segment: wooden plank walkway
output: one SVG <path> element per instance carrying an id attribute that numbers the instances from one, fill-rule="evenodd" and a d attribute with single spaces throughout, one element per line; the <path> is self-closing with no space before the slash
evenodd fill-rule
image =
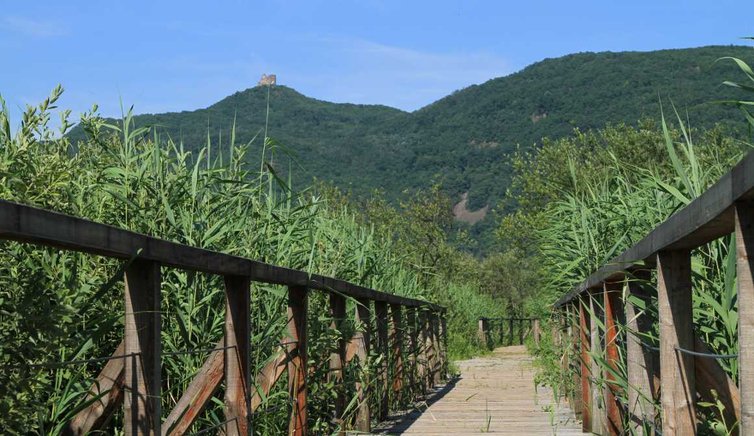
<path id="1" fill-rule="evenodd" d="M 373 432 L 380 434 L 392 435 L 407 434 L 438 435 L 468 435 L 486 433 L 517 435 L 582 435 L 581 426 L 565 403 L 554 404 L 552 392 L 549 388 L 534 388 L 534 373 L 530 358 L 523 345 L 497 348 L 492 355 L 459 362 L 460 378 L 436 389 L 423 406 L 419 404 L 416 409 L 393 417 Z"/>

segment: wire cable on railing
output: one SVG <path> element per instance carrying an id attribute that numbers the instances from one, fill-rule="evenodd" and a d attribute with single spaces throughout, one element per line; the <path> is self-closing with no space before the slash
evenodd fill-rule
<path id="1" fill-rule="evenodd" d="M 177 355 L 196 354 L 209 352 L 220 351 L 233 348 L 236 348 L 235 344 L 230 346 L 227 346 L 219 348 L 205 349 L 198 349 L 178 351 L 161 353 L 162 356 L 173 356 Z"/>
<path id="2" fill-rule="evenodd" d="M 731 359 L 740 357 L 738 353 L 734 354 L 720 354 L 700 352 L 692 350 L 685 349 L 680 347 L 674 347 L 676 351 L 686 354 L 691 355 L 698 357 L 708 358 L 725 359 Z M 643 348 L 659 352 L 661 348 L 647 344 L 641 341 L 640 344 Z"/>
<path id="3" fill-rule="evenodd" d="M 192 436 L 203 434 L 215 429 L 216 429 L 232 421 L 235 421 L 239 418 L 235 417 L 219 423 L 212 426 L 190 434 Z"/>
<path id="4" fill-rule="evenodd" d="M 131 353 L 123 355 L 104 357 L 88 359 L 76 360 L 65 361 L 59 362 L 53 362 L 33 363 L 27 364 L 28 367 L 35 368 L 57 368 L 64 367 L 68 365 L 76 365 L 92 363 L 117 359 L 133 357 L 138 355 L 142 353 Z"/>
<path id="5" fill-rule="evenodd" d="M 691 355 L 698 357 L 711 358 L 722 359 L 739 358 L 739 353 L 733 354 L 723 354 L 707 353 L 690 350 L 679 347 L 675 347 L 676 351 Z"/>

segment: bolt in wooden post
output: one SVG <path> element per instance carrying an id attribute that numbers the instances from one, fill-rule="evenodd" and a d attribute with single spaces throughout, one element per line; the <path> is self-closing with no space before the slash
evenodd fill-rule
<path id="1" fill-rule="evenodd" d="M 659 252 L 657 256 L 658 280 L 658 298 L 660 329 L 661 402 L 663 417 L 663 434 L 675 434 L 679 435 L 694 434 L 696 430 L 695 407 L 695 398 L 696 394 L 695 379 L 694 358 L 676 350 L 677 347 L 693 350 L 694 346 L 692 302 L 691 259 L 689 250 Z"/>
<path id="2" fill-rule="evenodd" d="M 336 397 L 334 401 L 333 421 L 338 423 L 340 427 L 340 434 L 345 434 L 345 429 L 343 423 L 343 415 L 346 407 L 345 388 L 343 384 L 344 376 L 344 368 L 346 360 L 346 346 L 345 339 L 342 334 L 343 328 L 343 323 L 346 316 L 346 301 L 343 296 L 335 293 L 330 293 L 330 303 L 331 329 L 340 332 L 335 348 L 331 351 L 329 359 L 329 365 L 330 371 L 328 375 L 333 384 L 336 391 Z"/>
<path id="3" fill-rule="evenodd" d="M 127 266 L 125 273 L 125 328 L 124 339 L 125 361 L 124 392 L 124 435 L 161 435 L 160 417 L 161 355 L 160 330 L 161 328 L 160 299 L 161 276 L 159 263 L 137 259 Z"/>
<path id="4" fill-rule="evenodd" d="M 590 350 L 591 346 L 591 322 L 589 314 L 586 310 L 587 301 L 582 297 L 579 302 L 580 338 L 580 366 L 582 418 L 582 432 L 591 432 L 592 428 L 592 422 L 591 415 L 592 410 L 591 385 L 589 376 L 591 364 Z"/>
<path id="5" fill-rule="evenodd" d="M 618 328 L 616 322 L 617 315 L 620 309 L 620 297 L 622 293 L 622 282 L 603 283 L 603 297 L 605 328 L 605 357 L 608 365 L 616 372 L 620 361 L 618 346 Z M 622 418 L 621 408 L 617 400 L 620 391 L 615 383 L 615 378 L 610 371 L 606 371 L 605 376 L 607 382 L 607 386 L 605 400 L 607 419 L 607 426 L 608 434 L 613 435 L 619 435 L 623 433 Z"/>
<path id="6" fill-rule="evenodd" d="M 739 316 L 739 377 L 741 410 L 740 435 L 754 434 L 754 278 L 754 204 L 750 202 L 740 202 L 735 204 L 735 225 L 737 257 L 738 312 Z"/>
<path id="7" fill-rule="evenodd" d="M 403 357 L 403 336 L 402 307 L 398 304 L 391 304 L 390 307 L 392 321 L 391 326 L 392 362 L 393 366 L 392 377 L 392 403 L 400 405 L 402 400 L 401 396 L 403 387 L 404 370 Z"/>
<path id="8" fill-rule="evenodd" d="M 377 332 L 377 348 L 378 352 L 383 358 L 377 375 L 380 389 L 378 418 L 381 422 L 388 417 L 389 410 L 388 397 L 389 384 L 388 371 L 388 361 L 389 357 L 388 348 L 388 314 L 387 303 L 380 301 L 375 301 L 375 309 Z"/>
<path id="9" fill-rule="evenodd" d="M 356 304 L 355 317 L 356 322 L 361 325 L 361 330 L 357 335 L 357 339 L 361 339 L 358 346 L 356 356 L 358 357 L 360 366 L 362 371 L 363 382 L 357 380 L 356 385 L 356 391 L 358 399 L 358 404 L 356 413 L 355 424 L 356 430 L 366 433 L 371 432 L 371 418 L 368 397 L 369 399 L 369 381 L 366 377 L 365 371 L 370 348 L 370 337 L 371 323 L 370 308 L 371 304 L 369 299 L 358 299 Z"/>
<path id="10" fill-rule="evenodd" d="M 643 423 L 655 421 L 655 408 L 652 399 L 656 390 L 654 383 L 655 378 L 658 374 L 659 369 L 653 352 L 643 346 L 643 334 L 651 332 L 652 326 L 652 321 L 648 315 L 636 308 L 632 301 L 631 296 L 648 300 L 649 296 L 640 285 L 639 281 L 648 281 L 651 274 L 647 271 L 636 271 L 633 278 L 628 278 L 629 295 L 624 303 L 627 333 L 626 342 L 627 377 L 629 386 L 628 395 L 629 433 L 639 436 L 643 436 Z"/>
<path id="11" fill-rule="evenodd" d="M 307 368 L 307 308 L 308 304 L 307 287 L 291 286 L 288 290 L 288 341 L 287 348 L 290 358 L 288 365 L 289 389 L 290 398 L 293 403 L 289 424 L 289 436 L 304 436 L 308 434 L 307 419 L 307 386 L 306 382 Z"/>
<path id="12" fill-rule="evenodd" d="M 227 276 L 224 278 L 226 295 L 224 369 L 226 386 L 225 393 L 225 417 L 227 421 L 225 428 L 225 435 L 250 435 L 250 430 L 249 422 L 250 412 L 249 396 L 250 370 L 249 360 L 250 356 L 250 281 L 249 277 Z"/>

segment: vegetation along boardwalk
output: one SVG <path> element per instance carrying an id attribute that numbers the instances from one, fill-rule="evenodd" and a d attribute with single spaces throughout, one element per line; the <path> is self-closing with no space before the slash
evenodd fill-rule
<path id="1" fill-rule="evenodd" d="M 403 415 L 397 416 L 377 430 L 383 434 L 459 435 L 488 433 L 519 435 L 570 435 L 581 434 L 581 424 L 575 420 L 572 412 L 563 404 L 555 404 L 550 388 L 535 388 L 533 370 L 530 357 L 523 346 L 498 347 L 492 355 L 459 362 L 460 376 L 435 390 L 425 405 Z"/>

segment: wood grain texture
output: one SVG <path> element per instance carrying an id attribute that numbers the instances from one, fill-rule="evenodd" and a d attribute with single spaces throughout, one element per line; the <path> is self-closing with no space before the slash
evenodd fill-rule
<path id="1" fill-rule="evenodd" d="M 84 402 L 95 401 L 75 415 L 63 430 L 63 435 L 85 435 L 92 431 L 104 428 L 107 424 L 123 399 L 124 363 L 124 359 L 120 357 L 108 361 L 91 386 Z M 125 344 L 122 340 L 111 357 L 116 357 L 125 355 Z"/>
<path id="2" fill-rule="evenodd" d="M 131 356 L 125 359 L 124 384 L 124 434 L 129 435 L 157 435 L 161 434 L 160 409 L 161 366 L 160 319 L 160 288 L 161 282 L 160 265 L 154 261 L 135 260 L 125 270 L 125 331 L 124 335 L 125 355 Z"/>
<path id="3" fill-rule="evenodd" d="M 535 371 L 524 346 L 499 347 L 488 355 L 468 360 L 457 362 L 462 378 L 435 387 L 426 402 L 417 404 L 417 409 L 410 409 L 405 413 L 392 415 L 390 421 L 379 425 L 372 433 L 391 435 L 403 434 L 410 435 L 478 435 L 482 434 L 547 436 L 558 435 L 581 435 L 581 429 L 572 412 L 566 408 L 564 402 L 555 402 L 552 390 L 539 385 L 535 390 L 534 376 Z"/>
<path id="4" fill-rule="evenodd" d="M 658 279 L 658 298 L 660 329 L 660 362 L 661 384 L 661 401 L 663 416 L 663 434 L 679 435 L 694 434 L 696 430 L 696 417 L 695 402 L 696 390 L 693 357 L 677 351 L 677 347 L 688 349 L 694 349 L 691 277 L 691 261 L 690 250 L 660 252 L 657 257 Z"/>
<path id="5" fill-rule="evenodd" d="M 225 393 L 224 397 L 225 413 L 225 434 L 229 436 L 240 436 L 250 434 L 249 419 L 250 415 L 249 392 L 250 370 L 250 278 L 241 276 L 224 276 L 226 301 L 225 314 L 225 346 L 224 353 Z"/>
<path id="6" fill-rule="evenodd" d="M 224 375 L 224 353 L 222 349 L 225 343 L 225 337 L 215 344 L 215 351 L 211 352 L 204 363 L 169 414 L 162 426 L 162 435 L 181 435 L 187 432 L 212 398 L 222 382 Z"/>
<path id="7" fill-rule="evenodd" d="M 404 385 L 404 377 L 405 377 L 403 360 L 404 348 L 403 341 L 404 343 L 404 326 L 402 318 L 402 307 L 399 305 L 390 305 L 391 318 L 390 329 L 391 355 L 392 372 L 391 377 L 391 402 L 394 404 L 400 404 L 402 401 L 402 392 Z"/>
<path id="8" fill-rule="evenodd" d="M 605 327 L 605 357 L 607 364 L 613 371 L 617 372 L 620 362 L 620 356 L 618 340 L 618 334 L 619 312 L 622 310 L 620 300 L 623 288 L 623 282 L 604 283 L 603 296 Z M 611 371 L 605 371 L 605 378 L 607 382 L 605 401 L 607 423 L 607 435 L 618 435 L 623 434 L 623 424 L 622 408 L 618 401 L 623 393 L 616 383 L 616 379 Z"/>
<path id="9" fill-rule="evenodd" d="M 377 419 L 381 421 L 387 418 L 389 411 L 388 395 L 389 387 L 388 362 L 389 356 L 388 331 L 388 310 L 386 302 L 374 302 L 375 310 L 375 318 L 377 333 L 376 350 L 378 355 L 382 356 L 382 362 L 379 367 L 376 374 L 378 383 L 377 385 L 378 403 Z"/>
<path id="10" fill-rule="evenodd" d="M 307 287 L 288 287 L 288 351 L 290 358 L 288 365 L 289 393 L 293 406 L 290 416 L 289 425 L 289 436 L 304 436 L 308 435 L 307 418 L 307 313 L 308 302 Z"/>
<path id="11" fill-rule="evenodd" d="M 340 427 L 338 434 L 344 434 L 343 416 L 346 408 L 346 391 L 343 383 L 344 379 L 344 370 L 346 362 L 346 343 L 341 333 L 329 355 L 329 367 L 328 378 L 333 384 L 336 394 L 333 404 L 333 422 L 337 422 Z M 346 317 L 346 301 L 344 297 L 332 292 L 329 296 L 329 314 L 331 318 L 330 329 L 342 333 Z"/>
<path id="12" fill-rule="evenodd" d="M 636 436 L 643 436 L 643 423 L 648 422 L 654 422 L 656 411 L 651 399 L 658 399 L 659 387 L 655 381 L 659 379 L 659 355 L 642 345 L 644 341 L 643 337 L 652 331 L 652 320 L 647 313 L 634 305 L 633 299 L 637 298 L 648 301 L 649 295 L 640 284 L 648 282 L 651 277 L 649 271 L 644 270 L 640 272 L 634 272 L 633 276 L 627 279 L 628 293 L 624 305 L 627 333 L 626 342 L 626 359 L 628 383 L 632 388 L 628 390 L 628 409 L 630 429 Z"/>
<path id="13" fill-rule="evenodd" d="M 735 225 L 737 260 L 737 275 L 739 318 L 739 368 L 741 416 L 740 425 L 741 434 L 754 434 L 754 204 L 750 202 L 738 202 L 735 207 Z"/>
<path id="14" fill-rule="evenodd" d="M 651 265 L 655 263 L 657 253 L 663 250 L 685 250 L 694 248 L 721 237 L 733 233 L 735 229 L 734 202 L 751 200 L 754 195 L 754 153 L 750 152 L 729 172 L 722 176 L 720 180 L 685 207 L 674 214 L 655 228 L 636 244 L 608 262 L 557 302 L 555 307 L 560 307 L 589 289 L 600 286 L 602 282 L 620 277 L 624 272 L 635 267 L 638 262 L 644 261 Z"/>
<path id="15" fill-rule="evenodd" d="M 302 286 L 323 291 L 334 291 L 356 298 L 363 298 L 414 307 L 426 306 L 438 311 L 445 311 L 442 307 L 425 301 L 408 298 L 375 290 L 337 279 L 265 263 L 254 260 L 172 242 L 108 225 L 26 205 L 0 200 L 0 239 L 19 241 L 125 260 L 137 258 L 156 262 L 164 266 L 222 275 L 246 276 L 257 282 L 290 286 Z"/>
<path id="16" fill-rule="evenodd" d="M 580 365 L 581 407 L 582 430 L 585 432 L 591 432 L 592 428 L 592 403 L 590 375 L 591 361 L 590 353 L 591 345 L 591 327 L 590 316 L 586 309 L 587 300 L 581 297 L 579 307 L 579 324 L 580 346 L 579 353 L 580 359 Z"/>
<path id="17" fill-rule="evenodd" d="M 371 337 L 370 327 L 371 325 L 371 303 L 367 300 L 357 300 L 355 311 L 355 320 L 357 325 L 360 326 L 360 330 L 356 335 L 355 343 L 358 345 L 356 355 L 359 360 L 359 364 L 362 369 L 366 368 L 371 347 L 370 341 Z M 354 426 L 356 430 L 367 433 L 371 431 L 371 413 L 368 399 L 370 394 L 369 389 L 370 381 L 364 374 L 364 379 L 356 381 L 356 394 L 358 399 L 358 403 Z"/>

